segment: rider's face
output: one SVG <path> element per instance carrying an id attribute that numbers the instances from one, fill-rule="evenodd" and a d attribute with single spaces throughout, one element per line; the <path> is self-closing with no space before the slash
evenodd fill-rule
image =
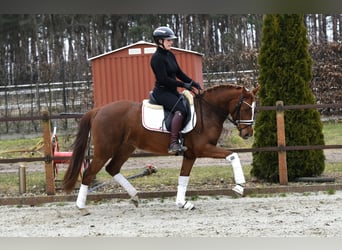
<path id="1" fill-rule="evenodd" d="M 171 50 L 171 47 L 173 43 L 173 40 L 169 39 L 165 39 L 164 42 L 164 48 L 167 50 Z"/>

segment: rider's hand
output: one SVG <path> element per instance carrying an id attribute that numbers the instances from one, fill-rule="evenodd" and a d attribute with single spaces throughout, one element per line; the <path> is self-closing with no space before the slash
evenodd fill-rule
<path id="1" fill-rule="evenodd" d="M 185 83 L 184 81 L 183 86 L 184 88 L 191 91 L 192 89 L 192 83 Z"/>
<path id="2" fill-rule="evenodd" d="M 199 90 L 201 90 L 202 89 L 199 83 L 193 81 L 192 80 L 191 85 Z"/>

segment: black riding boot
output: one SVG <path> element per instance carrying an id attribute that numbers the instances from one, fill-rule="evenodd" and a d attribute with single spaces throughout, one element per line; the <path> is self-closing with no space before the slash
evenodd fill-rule
<path id="1" fill-rule="evenodd" d="M 182 126 L 183 120 L 184 119 L 182 114 L 178 111 L 176 111 L 172 119 L 171 126 L 171 132 L 170 143 L 168 153 L 173 154 L 177 154 L 187 150 L 187 148 L 179 143 L 178 137 L 179 135 L 180 130 Z"/>

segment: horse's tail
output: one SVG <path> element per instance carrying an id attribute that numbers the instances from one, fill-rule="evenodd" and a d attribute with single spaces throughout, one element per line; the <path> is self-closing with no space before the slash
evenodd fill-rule
<path id="1" fill-rule="evenodd" d="M 97 113 L 93 110 L 88 112 L 81 118 L 78 131 L 73 146 L 73 151 L 68 168 L 64 176 L 63 184 L 63 188 L 67 193 L 71 192 L 74 188 L 79 176 L 82 165 L 83 165 L 85 152 L 87 148 L 89 132 L 90 132 L 92 119 L 94 114 Z"/>

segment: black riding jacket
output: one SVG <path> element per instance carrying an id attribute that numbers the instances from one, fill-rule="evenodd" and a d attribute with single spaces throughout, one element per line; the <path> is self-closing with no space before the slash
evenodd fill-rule
<path id="1" fill-rule="evenodd" d="M 153 71 L 156 78 L 155 87 L 160 88 L 166 88 L 171 92 L 177 91 L 177 87 L 184 87 L 184 82 L 188 83 L 193 80 L 183 72 L 179 66 L 173 53 L 160 47 L 158 47 L 151 59 L 150 63 Z M 176 80 L 176 76 L 180 81 Z"/>

